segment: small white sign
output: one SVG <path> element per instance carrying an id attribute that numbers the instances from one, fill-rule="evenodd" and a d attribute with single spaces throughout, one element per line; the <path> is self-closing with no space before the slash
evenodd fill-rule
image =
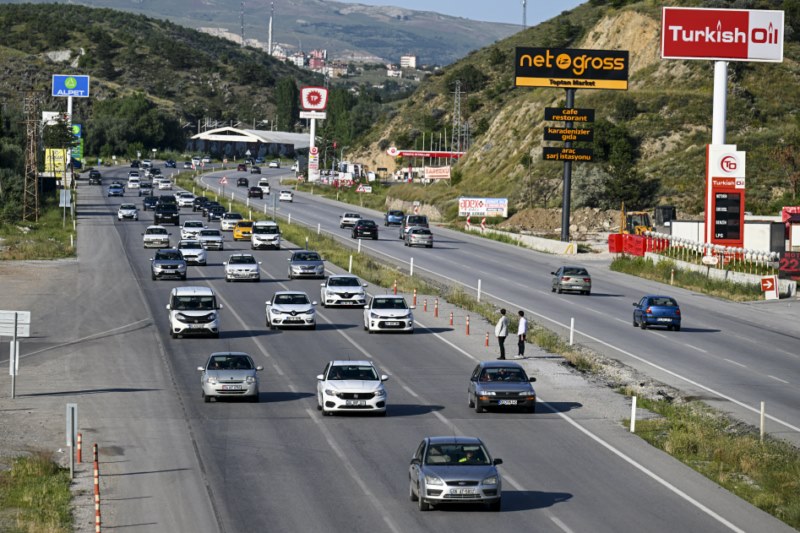
<path id="1" fill-rule="evenodd" d="M 306 119 L 326 119 L 326 112 L 312 111 L 299 111 L 299 118 Z"/>

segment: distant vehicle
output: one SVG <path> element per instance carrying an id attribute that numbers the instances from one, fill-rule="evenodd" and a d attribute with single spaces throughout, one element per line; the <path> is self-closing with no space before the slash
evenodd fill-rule
<path id="1" fill-rule="evenodd" d="M 209 212 L 212 208 L 219 207 L 224 207 L 217 201 L 207 200 L 202 206 L 202 210 L 203 214 L 207 219 L 208 217 Z"/>
<path id="2" fill-rule="evenodd" d="M 278 291 L 273 296 L 271 300 L 265 302 L 266 310 L 266 325 L 272 329 L 279 327 L 304 327 L 310 329 L 316 329 L 316 313 L 314 307 L 318 302 L 312 302 L 306 293 L 301 291 Z"/>
<path id="3" fill-rule="evenodd" d="M 228 260 L 223 262 L 225 273 L 225 278 L 226 282 L 235 281 L 260 281 L 260 270 L 259 266 L 261 262 L 257 261 L 253 255 L 249 253 L 238 253 L 230 256 Z"/>
<path id="4" fill-rule="evenodd" d="M 418 246 L 424 246 L 428 248 L 433 248 L 433 235 L 429 228 L 421 227 L 410 227 L 406 233 L 406 237 L 404 240 L 404 245 L 409 247 Z"/>
<path id="5" fill-rule="evenodd" d="M 145 196 L 149 196 L 153 194 L 153 185 L 149 182 L 141 182 L 139 187 L 138 194 L 139 197 Z"/>
<path id="6" fill-rule="evenodd" d="M 264 195 L 263 191 L 260 187 L 254 186 L 255 187 L 250 187 L 248 190 L 248 198 L 256 198 L 263 199 L 263 195 Z"/>
<path id="7" fill-rule="evenodd" d="M 254 166 L 251 166 L 250 171 L 251 174 L 261 174 L 261 168 L 258 166 Z"/>
<path id="8" fill-rule="evenodd" d="M 120 197 L 124 196 L 124 188 L 120 185 L 115 185 L 113 184 L 108 187 L 107 192 L 107 197 Z"/>
<path id="9" fill-rule="evenodd" d="M 289 261 L 288 276 L 290 280 L 296 278 L 304 277 L 321 278 L 325 278 L 325 272 L 324 261 L 320 255 L 314 251 L 299 250 L 293 252 L 288 261 Z"/>
<path id="10" fill-rule="evenodd" d="M 359 219 L 354 225 L 351 232 L 351 238 L 369 238 L 373 240 L 378 240 L 378 225 L 373 220 L 365 219 Z"/>
<path id="11" fill-rule="evenodd" d="M 176 203 L 175 204 L 171 203 L 158 202 L 154 210 L 154 224 L 169 224 L 180 225 L 180 216 L 179 209 Z"/>
<path id="12" fill-rule="evenodd" d="M 196 167 L 200 166 L 201 162 L 201 159 L 198 157 L 196 156 L 192 158 L 191 162 L 194 167 Z"/>
<path id="13" fill-rule="evenodd" d="M 139 189 L 140 187 L 140 178 L 137 176 L 132 176 L 128 178 L 127 187 L 129 189 Z"/>
<path id="14" fill-rule="evenodd" d="M 295 172 L 299 171 L 299 162 L 295 161 L 291 167 L 290 170 L 295 171 Z"/>
<path id="15" fill-rule="evenodd" d="M 210 207 L 207 211 L 207 221 L 221 220 L 226 211 L 225 207 L 221 205 L 215 205 Z"/>
<path id="16" fill-rule="evenodd" d="M 181 228 L 181 239 L 196 239 L 198 236 L 201 230 L 207 228 L 202 220 L 194 219 L 189 220 L 185 220 Z"/>
<path id="17" fill-rule="evenodd" d="M 124 203 L 119 206 L 118 212 L 118 220 L 130 219 L 131 220 L 138 221 L 138 210 L 135 204 L 131 203 Z"/>
<path id="18" fill-rule="evenodd" d="M 210 156 L 204 156 L 202 159 L 202 163 L 207 164 L 211 163 L 212 161 Z"/>
<path id="19" fill-rule="evenodd" d="M 202 211 L 202 206 L 210 200 L 207 197 L 203 196 L 196 196 L 193 201 L 192 208 L 193 212 L 200 211 Z"/>
<path id="20" fill-rule="evenodd" d="M 418 446 L 409 466 L 409 494 L 411 501 L 417 502 L 420 511 L 429 511 L 435 504 L 446 503 L 485 503 L 490 511 L 499 512 L 501 508 L 502 492 L 501 476 L 496 467 L 504 462 L 499 458 L 493 459 L 482 441 L 475 437 L 442 436 L 438 437 L 426 437 Z"/>
<path id="21" fill-rule="evenodd" d="M 356 276 L 345 274 L 343 275 L 332 275 L 327 278 L 325 282 L 321 283 L 320 296 L 320 302 L 322 307 L 331 306 L 357 306 L 363 308 L 366 304 L 366 293 L 365 289 L 368 285 L 360 281 Z"/>
<path id="22" fill-rule="evenodd" d="M 643 330 L 653 326 L 663 326 L 670 330 L 680 331 L 682 318 L 679 306 L 676 300 L 670 296 L 648 295 L 643 297 L 637 302 L 633 303 L 633 327 L 639 327 Z"/>
<path id="23" fill-rule="evenodd" d="M 140 164 L 141 168 L 146 169 L 152 168 L 152 164 L 151 160 L 147 159 L 143 160 L 142 160 Z"/>
<path id="24" fill-rule="evenodd" d="M 405 239 L 406 232 L 412 227 L 420 227 L 429 228 L 429 223 L 426 215 L 417 215 L 413 214 L 411 215 L 406 215 L 400 225 L 399 234 L 399 239 Z"/>
<path id="25" fill-rule="evenodd" d="M 564 291 L 574 291 L 588 296 L 591 292 L 591 276 L 585 268 L 574 266 L 562 266 L 556 271 L 550 273 L 553 277 L 552 282 L 551 291 L 560 294 Z"/>
<path id="26" fill-rule="evenodd" d="M 353 227 L 357 221 L 361 219 L 361 215 L 359 213 L 351 212 L 344 212 L 340 217 L 339 224 L 341 228 L 349 227 Z"/>
<path id="27" fill-rule="evenodd" d="M 258 185 L 262 190 L 264 194 L 270 194 L 270 186 L 269 181 L 267 178 L 263 178 L 259 180 Z"/>
<path id="28" fill-rule="evenodd" d="M 206 250 L 214 249 L 215 250 L 224 250 L 224 238 L 222 232 L 218 229 L 203 229 L 198 236 L 198 239 Z"/>
<path id="29" fill-rule="evenodd" d="M 480 413 L 489 408 L 513 408 L 522 409 L 528 412 L 535 412 L 536 404 L 536 393 L 531 383 L 536 381 L 535 377 L 529 378 L 522 366 L 518 362 L 490 360 L 480 362 L 472 372 L 468 386 L 468 401 L 469 407 L 474 407 L 476 412 Z"/>
<path id="30" fill-rule="evenodd" d="M 190 161 L 184 161 L 183 164 L 183 169 L 192 169 L 193 167 L 192 162 Z"/>
<path id="31" fill-rule="evenodd" d="M 95 169 L 91 169 L 88 174 L 88 183 L 91 185 L 102 185 L 102 176 L 100 172 Z"/>
<path id="32" fill-rule="evenodd" d="M 220 222 L 220 229 L 224 231 L 232 231 L 238 222 L 245 218 L 239 213 L 235 212 L 227 212 L 222 215 Z"/>
<path id="33" fill-rule="evenodd" d="M 247 171 L 247 165 L 243 163 L 241 163 L 237 165 L 237 171 Z"/>
<path id="34" fill-rule="evenodd" d="M 223 306 L 217 303 L 216 295 L 210 287 L 204 286 L 180 286 L 172 289 L 170 294 L 169 301 L 166 307 L 169 312 L 168 321 L 169 319 L 170 335 L 174 338 L 190 334 L 208 335 L 219 338 L 219 311 Z"/>
<path id="35" fill-rule="evenodd" d="M 283 202 L 284 201 L 291 202 L 289 203 L 293 202 L 293 191 L 284 190 L 282 192 L 281 190 L 279 197 L 279 201 Z"/>
<path id="36" fill-rule="evenodd" d="M 248 178 L 244 177 L 241 177 L 237 179 L 236 186 L 239 187 L 249 187 L 249 182 Z"/>
<path id="37" fill-rule="evenodd" d="M 170 234 L 165 227 L 158 225 L 152 225 L 147 227 L 144 233 L 142 234 L 143 238 L 143 244 L 144 248 L 169 248 Z"/>
<path id="38" fill-rule="evenodd" d="M 397 225 L 402 224 L 404 216 L 404 212 L 400 210 L 390 210 L 385 213 L 384 218 L 384 226 Z"/>
<path id="39" fill-rule="evenodd" d="M 167 178 L 161 178 L 158 182 L 158 189 L 161 190 L 172 190 L 173 186 L 172 187 L 172 182 Z"/>
<path id="40" fill-rule="evenodd" d="M 158 201 L 158 196 L 149 195 L 144 197 L 143 202 L 143 210 L 145 211 L 150 210 L 154 210 L 156 205 Z"/>
<path id="41" fill-rule="evenodd" d="M 414 323 L 412 311 L 413 307 L 409 307 L 403 297 L 398 295 L 377 295 L 372 297 L 368 305 L 364 307 L 363 318 L 364 329 L 370 333 L 384 331 L 400 331 L 408 333 L 413 333 L 414 329 Z"/>
<path id="42" fill-rule="evenodd" d="M 216 352 L 211 354 L 205 365 L 197 368 L 201 373 L 202 398 L 207 404 L 212 398 L 218 401 L 223 398 L 243 398 L 255 403 L 259 402 L 259 383 L 257 372 L 263 370 L 263 366 L 256 366 L 250 356 L 242 352 Z"/>
<path id="43" fill-rule="evenodd" d="M 357 412 L 376 413 L 381 416 L 386 416 L 386 402 L 387 396 L 384 383 L 390 378 L 386 375 L 381 375 L 371 361 L 363 360 L 335 360 L 326 364 L 322 374 L 317 376 L 317 408 L 325 415 L 332 415 L 338 412 Z"/>
<path id="44" fill-rule="evenodd" d="M 185 280 L 187 276 L 187 265 L 186 261 L 181 253 L 178 249 L 158 249 L 151 261 L 151 279 L 154 280 L 171 277 Z"/>
<path id="45" fill-rule="evenodd" d="M 273 160 L 269 162 L 268 167 L 271 168 L 280 168 L 281 164 L 280 160 Z"/>
<path id="46" fill-rule="evenodd" d="M 254 249 L 268 248 L 272 247 L 279 250 L 281 246 L 281 234 L 278 224 L 273 221 L 257 221 L 253 223 L 251 235 L 251 248 Z"/>
<path id="47" fill-rule="evenodd" d="M 177 164 L 175 160 L 169 159 L 167 160 L 166 160 L 164 164 L 165 168 L 176 168 L 177 166 Z"/>
<path id="48" fill-rule="evenodd" d="M 180 208 L 187 207 L 192 207 L 194 203 L 195 196 L 190 192 L 185 191 L 177 193 L 176 198 L 177 203 Z"/>
<path id="49" fill-rule="evenodd" d="M 193 264 L 201 266 L 205 266 L 207 263 L 207 253 L 200 241 L 196 239 L 184 239 L 179 241 L 177 248 L 181 253 L 188 265 L 189 264 Z"/>
<path id="50" fill-rule="evenodd" d="M 233 241 L 245 240 L 249 240 L 251 239 L 253 224 L 255 223 L 251 220 L 241 220 L 237 222 L 233 229 Z"/>
<path id="51" fill-rule="evenodd" d="M 140 168 L 140 161 L 138 160 L 132 160 L 130 164 L 130 168 Z"/>

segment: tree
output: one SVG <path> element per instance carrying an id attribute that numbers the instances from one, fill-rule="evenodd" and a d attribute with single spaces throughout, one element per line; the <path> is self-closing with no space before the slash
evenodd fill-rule
<path id="1" fill-rule="evenodd" d="M 293 131 L 295 124 L 299 118 L 299 91 L 293 78 L 285 77 L 279 80 L 276 87 L 277 121 L 278 129 L 284 131 Z"/>

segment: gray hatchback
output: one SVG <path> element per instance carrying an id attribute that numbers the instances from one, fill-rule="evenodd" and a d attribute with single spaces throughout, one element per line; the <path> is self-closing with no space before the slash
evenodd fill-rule
<path id="1" fill-rule="evenodd" d="M 574 291 L 588 296 L 591 292 L 591 287 L 592 283 L 590 275 L 586 269 L 582 267 L 572 266 L 562 266 L 556 271 L 551 273 L 553 276 L 551 290 L 560 294 L 564 291 Z"/>
<path id="2" fill-rule="evenodd" d="M 291 279 L 304 277 L 321 278 L 325 278 L 325 273 L 324 260 L 317 252 L 313 251 L 300 250 L 293 252 L 289 259 L 288 278 Z"/>
<path id="3" fill-rule="evenodd" d="M 197 368 L 201 373 L 202 396 L 205 402 L 210 402 L 211 398 L 219 399 L 225 397 L 242 397 L 254 402 L 259 402 L 259 384 L 257 372 L 263 370 L 263 366 L 256 366 L 248 354 L 240 352 L 217 352 L 211 354 L 205 365 Z"/>
<path id="4" fill-rule="evenodd" d="M 474 407 L 476 412 L 480 413 L 489 408 L 506 408 L 521 409 L 531 412 L 535 412 L 536 404 L 536 393 L 531 383 L 536 381 L 535 377 L 529 378 L 521 365 L 511 361 L 483 361 L 476 366 L 470 378 L 468 389 L 468 401 L 469 407 Z"/>

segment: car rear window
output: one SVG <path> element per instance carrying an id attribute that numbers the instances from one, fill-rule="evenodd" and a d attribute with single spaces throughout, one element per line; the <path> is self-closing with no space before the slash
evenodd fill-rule
<path id="1" fill-rule="evenodd" d="M 659 297 L 657 298 L 651 298 L 649 304 L 650 305 L 654 306 L 677 307 L 678 305 L 674 299 L 666 297 Z"/>
<path id="2" fill-rule="evenodd" d="M 410 225 L 427 224 L 427 217 L 423 216 L 419 215 L 421 216 L 409 216 L 406 222 Z"/>
<path id="3" fill-rule="evenodd" d="M 589 275 L 587 270 L 583 268 L 565 268 L 563 272 L 564 275 L 571 276 L 587 276 Z"/>

